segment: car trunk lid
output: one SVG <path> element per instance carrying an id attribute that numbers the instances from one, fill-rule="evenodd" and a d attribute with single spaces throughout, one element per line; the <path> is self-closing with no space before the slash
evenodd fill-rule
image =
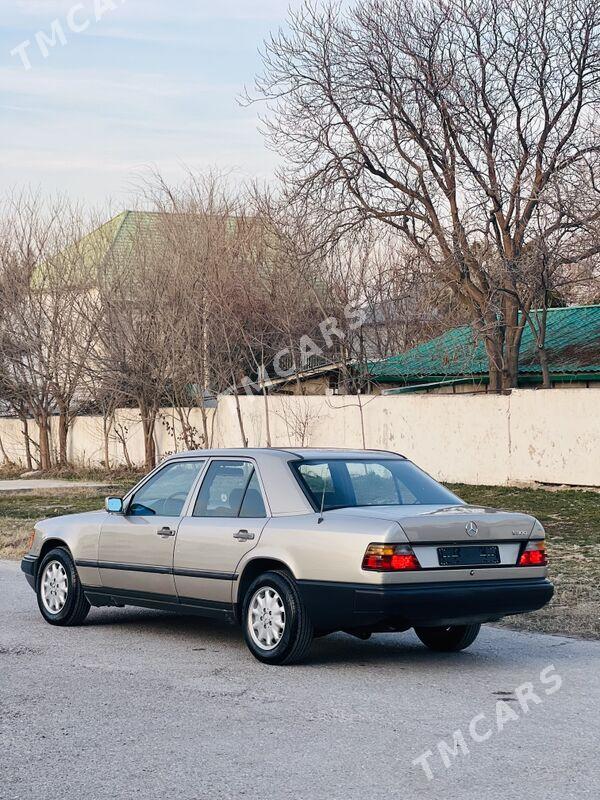
<path id="1" fill-rule="evenodd" d="M 389 519 L 397 522 L 401 527 L 409 542 L 417 544 L 436 543 L 518 542 L 528 539 L 533 529 L 535 521 L 533 517 L 522 513 L 503 511 L 477 506 L 463 504 L 454 506 L 378 506 L 347 508 L 327 512 L 331 514 L 348 514 Z"/>

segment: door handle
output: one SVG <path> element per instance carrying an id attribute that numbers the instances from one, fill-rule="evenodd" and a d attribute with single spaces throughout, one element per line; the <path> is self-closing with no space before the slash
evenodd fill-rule
<path id="1" fill-rule="evenodd" d="M 167 526 L 166 526 L 156 532 L 156 533 L 162 537 L 170 537 L 175 536 L 176 532 L 176 531 L 172 529 Z"/>
<path id="2" fill-rule="evenodd" d="M 245 529 L 241 529 L 236 533 L 233 534 L 233 538 L 235 538 L 239 541 L 244 541 L 251 540 L 255 538 L 255 534 Z"/>

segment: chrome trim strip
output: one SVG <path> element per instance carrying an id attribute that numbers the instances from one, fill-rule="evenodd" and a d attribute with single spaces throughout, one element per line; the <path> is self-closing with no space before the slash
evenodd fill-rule
<path id="1" fill-rule="evenodd" d="M 159 566 L 95 561 L 79 560 L 75 562 L 77 567 L 86 567 L 110 570 L 141 572 L 155 574 L 171 574 L 176 576 L 233 581 L 237 580 L 238 576 L 236 573 L 181 568 L 175 568 Z"/>

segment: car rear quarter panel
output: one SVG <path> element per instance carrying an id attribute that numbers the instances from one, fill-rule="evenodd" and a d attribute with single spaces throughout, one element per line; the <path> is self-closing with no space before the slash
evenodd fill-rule
<path id="1" fill-rule="evenodd" d="M 297 580 L 314 580 L 379 584 L 383 576 L 379 573 L 362 571 L 361 566 L 366 547 L 373 542 L 407 542 L 406 538 L 398 524 L 388 520 L 367 520 L 354 517 L 331 516 L 325 515 L 321 523 L 317 513 L 287 517 L 272 517 L 263 530 L 258 544 L 238 565 L 237 571 L 240 575 L 249 562 L 260 558 L 279 560 L 289 568 Z"/>
<path id="2" fill-rule="evenodd" d="M 344 516 L 338 514 L 325 514 L 322 522 L 318 523 L 319 515 L 315 513 L 300 516 L 271 518 L 264 529 L 257 546 L 239 562 L 236 572 L 241 575 L 248 564 L 257 559 L 271 559 L 279 561 L 288 567 L 297 580 L 380 585 L 492 580 L 537 578 L 548 576 L 547 567 L 491 567 L 483 569 L 424 569 L 399 573 L 368 572 L 362 569 L 363 556 L 368 545 L 375 542 L 406 543 L 408 539 L 398 522 L 376 518 Z M 233 602 L 237 600 L 238 581 L 233 588 Z"/>

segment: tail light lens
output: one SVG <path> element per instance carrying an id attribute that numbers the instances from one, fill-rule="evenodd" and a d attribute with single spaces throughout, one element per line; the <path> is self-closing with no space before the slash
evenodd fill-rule
<path id="1" fill-rule="evenodd" d="M 545 541 L 534 541 L 527 544 L 518 561 L 518 566 L 545 566 L 548 562 L 546 554 L 546 545 Z"/>
<path id="2" fill-rule="evenodd" d="M 400 544 L 370 544 L 367 548 L 362 563 L 362 569 L 365 570 L 385 572 L 415 570 L 420 569 L 420 565 L 410 545 Z"/>

